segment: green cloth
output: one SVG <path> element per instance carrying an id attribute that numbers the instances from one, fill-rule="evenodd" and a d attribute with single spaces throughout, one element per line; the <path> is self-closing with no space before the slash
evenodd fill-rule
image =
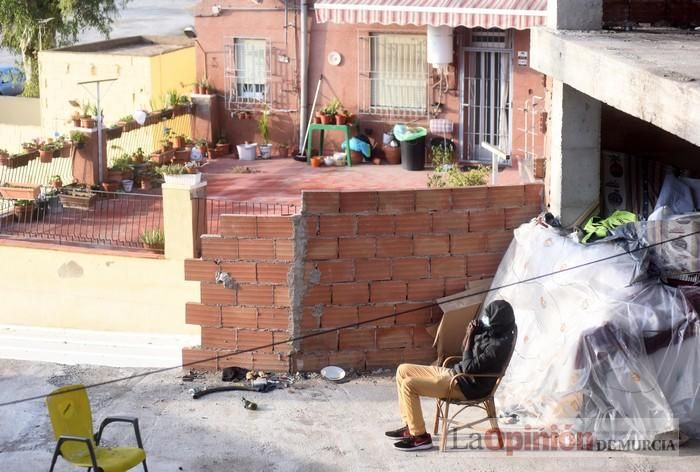
<path id="1" fill-rule="evenodd" d="M 605 238 L 608 234 L 608 232 L 619 226 L 629 223 L 636 222 L 637 218 L 636 214 L 626 211 L 617 210 L 607 218 L 603 218 L 599 216 L 594 216 L 587 221 L 583 228 L 585 235 L 581 241 L 586 244 L 591 238 L 598 239 Z"/>

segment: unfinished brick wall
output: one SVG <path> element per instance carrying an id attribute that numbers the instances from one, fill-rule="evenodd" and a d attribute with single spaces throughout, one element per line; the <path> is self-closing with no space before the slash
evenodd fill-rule
<path id="1" fill-rule="evenodd" d="M 357 192 L 303 192 L 304 257 L 303 297 L 297 318 L 297 334 L 303 335 L 388 315 L 395 316 L 365 325 L 303 340 L 297 345 L 293 358 L 294 369 L 314 370 L 329 364 L 359 369 L 394 366 L 402 362 L 430 363 L 435 357 L 431 338 L 425 327 L 440 320 L 441 310 L 430 306 L 437 298 L 464 290 L 467 280 L 493 276 L 512 238 L 512 229 L 541 212 L 543 188 L 541 184 L 405 191 Z M 416 310 L 407 314 L 396 315 L 407 310 Z"/>
<path id="2" fill-rule="evenodd" d="M 202 237 L 201 259 L 190 259 L 185 262 L 185 280 L 201 282 L 201 298 L 199 303 L 188 303 L 186 310 L 186 323 L 202 326 L 201 347 L 183 349 L 183 364 L 208 359 L 194 368 L 220 369 L 229 366 L 239 366 L 257 370 L 288 371 L 290 345 L 284 344 L 232 356 L 236 350 L 244 350 L 286 339 L 290 336 L 290 309 L 288 283 L 288 274 L 293 255 L 293 222 L 291 217 L 279 216 L 257 216 L 223 215 L 220 222 L 222 235 Z M 234 280 L 234 288 L 227 288 L 214 282 L 218 270 L 229 273 Z"/>
<path id="3" fill-rule="evenodd" d="M 612 26 L 639 23 L 649 23 L 653 25 L 667 25 L 683 27 L 700 24 L 700 2 L 696 0 L 603 0 L 603 17 L 604 23 Z"/>

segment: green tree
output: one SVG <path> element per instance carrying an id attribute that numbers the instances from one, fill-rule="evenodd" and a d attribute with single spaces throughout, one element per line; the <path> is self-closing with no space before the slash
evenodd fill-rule
<path id="1" fill-rule="evenodd" d="M 94 29 L 108 37 L 118 13 L 130 0 L 0 0 L 0 45 L 21 56 L 25 73 L 28 79 L 26 94 L 38 95 L 38 75 L 37 58 L 40 50 L 69 45 L 77 42 L 79 34 L 88 29 Z M 49 18 L 53 20 L 46 22 L 41 22 Z"/>

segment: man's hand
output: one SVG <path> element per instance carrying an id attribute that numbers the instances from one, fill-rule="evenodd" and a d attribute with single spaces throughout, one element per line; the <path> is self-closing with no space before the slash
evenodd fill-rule
<path id="1" fill-rule="evenodd" d="M 475 317 L 467 326 L 465 336 L 463 344 L 463 350 L 467 350 L 471 349 L 473 341 L 474 334 L 478 326 L 478 321 Z"/>

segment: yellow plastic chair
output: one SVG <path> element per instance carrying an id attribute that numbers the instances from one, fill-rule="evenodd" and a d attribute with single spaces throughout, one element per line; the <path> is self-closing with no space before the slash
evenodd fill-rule
<path id="1" fill-rule="evenodd" d="M 504 441 L 502 433 L 499 427 L 496 411 L 494 397 L 502 379 L 506 372 L 515 349 L 518 330 L 515 326 L 512 333 L 513 341 L 510 351 L 501 371 L 497 373 L 467 374 L 457 374 L 452 377 L 447 397 L 437 399 L 434 434 L 438 433 L 441 420 L 443 425 L 439 451 L 444 452 L 446 448 L 448 433 L 454 433 L 465 428 L 471 428 L 477 424 L 488 420 L 497 437 L 499 448 L 504 448 Z M 458 382 L 459 377 L 488 378 L 495 378 L 496 382 L 490 392 L 482 398 L 459 400 L 452 399 L 452 392 L 460 388 Z M 461 412 L 471 407 L 478 407 L 485 411 L 486 417 L 466 424 L 462 424 L 449 428 L 450 423 L 456 423 L 455 419 Z M 443 367 L 448 367 L 461 360 L 462 356 L 450 356 L 443 363 Z M 454 415 L 450 416 L 449 412 L 450 404 L 460 408 Z"/>
<path id="2" fill-rule="evenodd" d="M 137 418 L 129 417 L 107 417 L 101 424 L 97 435 L 93 434 L 92 414 L 86 390 L 83 385 L 72 385 L 58 388 L 48 396 L 46 401 L 53 430 L 57 443 L 53 456 L 49 472 L 53 471 L 59 455 L 72 464 L 79 467 L 85 467 L 94 472 L 124 472 L 142 463 L 145 472 L 148 472 L 145 453 L 142 442 Z M 127 422 L 133 424 L 138 448 L 125 447 L 113 448 L 100 447 L 99 444 L 104 428 L 113 422 Z"/>

